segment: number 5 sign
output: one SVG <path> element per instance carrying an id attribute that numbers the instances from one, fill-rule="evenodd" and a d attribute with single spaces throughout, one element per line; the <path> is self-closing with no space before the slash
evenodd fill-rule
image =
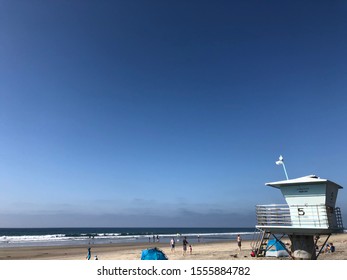
<path id="1" fill-rule="evenodd" d="M 298 215 L 300 216 L 304 216 L 305 214 L 305 212 L 303 208 L 298 208 Z"/>

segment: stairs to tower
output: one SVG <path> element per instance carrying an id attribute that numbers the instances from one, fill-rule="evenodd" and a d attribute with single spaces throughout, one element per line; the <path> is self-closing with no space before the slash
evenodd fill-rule
<path id="1" fill-rule="evenodd" d="M 267 245 L 271 235 L 271 233 L 270 231 L 257 229 L 254 235 L 254 238 L 251 244 L 252 250 L 255 254 L 255 257 L 265 257 Z"/>

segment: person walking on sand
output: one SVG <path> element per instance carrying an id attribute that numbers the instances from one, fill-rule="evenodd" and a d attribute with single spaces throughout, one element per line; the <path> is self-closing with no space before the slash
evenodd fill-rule
<path id="1" fill-rule="evenodd" d="M 241 245 L 242 239 L 240 235 L 237 235 L 237 243 L 239 251 L 241 251 Z"/>
<path id="2" fill-rule="evenodd" d="M 182 242 L 183 248 L 183 256 L 185 256 L 187 251 L 187 245 L 190 243 L 188 242 L 186 237 L 185 236 Z"/>

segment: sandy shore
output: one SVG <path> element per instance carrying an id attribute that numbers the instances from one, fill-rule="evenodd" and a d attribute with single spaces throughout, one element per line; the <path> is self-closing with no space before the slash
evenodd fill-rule
<path id="1" fill-rule="evenodd" d="M 193 244 L 193 250 L 192 254 L 182 255 L 182 247 L 179 242 L 175 252 L 171 252 L 169 244 L 163 243 L 154 244 L 163 251 L 170 260 L 227 260 L 231 259 L 254 260 L 250 255 L 251 250 L 250 241 L 244 241 L 242 244 L 242 251 L 239 252 L 235 241 L 227 242 L 214 242 Z M 24 248 L 0 248 L 0 260 L 86 260 L 88 244 L 81 246 L 28 247 Z M 100 260 L 139 260 L 140 258 L 142 249 L 153 247 L 153 243 L 132 243 L 130 244 L 116 244 L 90 245 L 92 256 L 97 255 Z M 332 253 L 321 254 L 318 259 L 327 260 L 347 260 L 347 233 L 342 234 L 332 235 L 328 242 L 333 242 L 336 248 L 336 252 Z M 322 236 L 320 244 L 326 239 Z M 268 259 L 275 259 L 273 258 L 265 258 Z"/>

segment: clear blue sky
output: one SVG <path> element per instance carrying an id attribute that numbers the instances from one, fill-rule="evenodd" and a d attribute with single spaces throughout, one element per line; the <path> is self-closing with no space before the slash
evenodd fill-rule
<path id="1" fill-rule="evenodd" d="M 279 190 L 264 186 L 266 182 L 285 179 L 283 169 L 275 163 L 281 153 L 284 157 L 290 179 L 314 173 L 346 187 L 340 191 L 337 204 L 342 207 L 345 224 L 347 216 L 347 5 L 346 1 L 182 1 L 19 1 L 1 0 L 0 8 L 0 227 L 73 226 L 255 226 L 255 204 L 284 203 Z"/>

